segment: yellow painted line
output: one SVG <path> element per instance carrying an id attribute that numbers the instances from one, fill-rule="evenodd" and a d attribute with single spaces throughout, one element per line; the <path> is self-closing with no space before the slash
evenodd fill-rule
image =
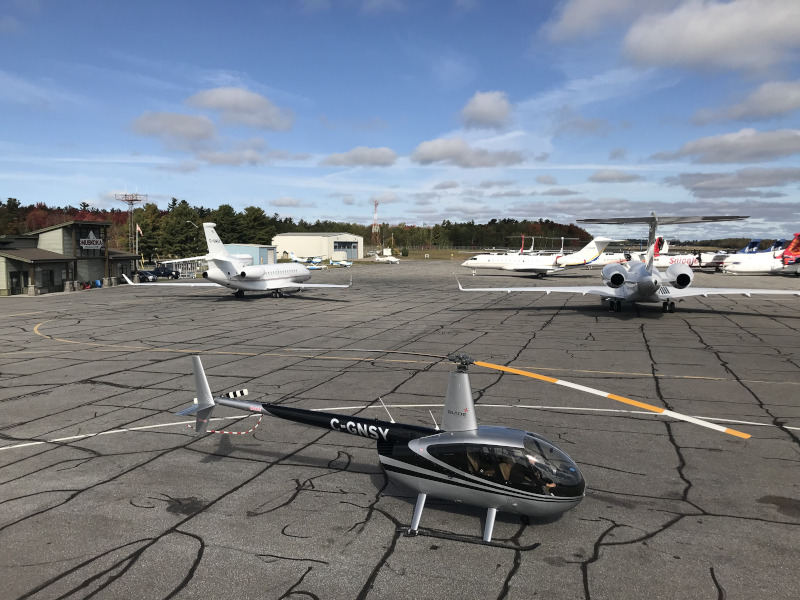
<path id="1" fill-rule="evenodd" d="M 0 316 L 0 318 L 17 317 L 21 316 L 25 316 L 39 314 L 40 314 L 47 311 L 35 311 L 33 312 L 19 313 Z"/>
<path id="2" fill-rule="evenodd" d="M 78 341 L 52 337 L 41 332 L 40 327 L 50 321 L 40 322 L 34 329 L 34 333 L 42 337 L 63 343 L 88 345 L 99 349 L 104 348 L 126 350 L 145 350 L 155 352 L 171 352 L 189 354 L 230 355 L 237 356 L 266 356 L 311 358 L 323 360 L 350 360 L 360 362 L 394 362 L 408 364 L 435 364 L 439 361 L 423 361 L 404 359 L 386 359 L 347 357 L 332 357 L 317 355 L 287 354 L 279 352 L 264 353 L 231 351 L 209 351 L 194 349 L 163 348 L 144 346 L 137 346 Z M 527 368 L 542 371 L 558 371 L 578 374 L 601 375 L 615 375 L 629 377 L 683 379 L 713 381 L 734 381 L 730 378 L 703 376 L 680 375 L 609 371 L 575 369 L 552 367 L 540 367 L 532 366 Z M 800 382 L 756 380 L 737 380 L 743 383 L 751 383 L 781 385 L 800 385 Z M 285 350 L 294 350 L 289 347 Z M 545 376 L 539 377 L 544 380 Z"/>

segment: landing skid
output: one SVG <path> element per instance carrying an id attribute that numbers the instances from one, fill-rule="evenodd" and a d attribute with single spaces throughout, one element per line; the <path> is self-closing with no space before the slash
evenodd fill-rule
<path id="1" fill-rule="evenodd" d="M 406 537 L 412 537 L 421 536 L 484 546 L 488 546 L 501 548 L 522 551 L 530 551 L 537 548 L 542 544 L 536 543 L 526 546 L 522 546 L 507 542 L 485 541 L 478 537 L 454 534 L 436 530 L 424 529 L 418 529 L 415 531 L 411 531 L 406 527 L 401 527 L 396 529 L 397 532 L 403 532 Z"/>
<path id="2" fill-rule="evenodd" d="M 492 542 L 492 536 L 497 510 L 496 508 L 488 508 L 487 511 L 483 537 L 480 542 L 476 539 L 469 536 L 462 536 L 440 532 L 435 532 L 430 531 L 421 534 L 433 537 L 437 537 L 470 543 L 489 545 L 507 548 L 522 549 L 532 549 L 538 546 L 538 543 L 530 547 L 523 547 L 501 543 Z M 408 528 L 401 528 L 397 531 L 405 531 L 406 537 L 412 537 L 420 534 L 419 525 L 427 497 L 426 493 L 418 493 L 411 524 Z"/>

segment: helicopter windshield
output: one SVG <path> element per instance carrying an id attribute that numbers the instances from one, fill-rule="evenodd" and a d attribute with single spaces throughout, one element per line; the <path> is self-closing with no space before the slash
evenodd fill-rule
<path id="1" fill-rule="evenodd" d="M 557 495 L 576 495 L 573 487 L 566 488 L 565 486 L 582 485 L 582 476 L 573 462 L 564 454 L 550 444 L 536 437 L 535 442 L 540 444 L 541 450 L 534 445 L 535 450 L 518 448 L 477 444 L 443 444 L 431 445 L 427 449 L 431 456 L 454 468 L 471 475 L 515 488 L 540 494 Z"/>
<path id="2" fill-rule="evenodd" d="M 524 439 L 524 446 L 528 461 L 534 469 L 538 470 L 544 478 L 550 479 L 556 483 L 566 485 L 574 485 L 582 481 L 582 476 L 574 462 L 564 453 L 559 449 L 540 437 L 528 433 Z"/>

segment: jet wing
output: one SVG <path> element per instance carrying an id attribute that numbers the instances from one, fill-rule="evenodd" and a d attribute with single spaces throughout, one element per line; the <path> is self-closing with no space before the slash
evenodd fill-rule
<path id="1" fill-rule="evenodd" d="M 711 295 L 743 295 L 749 297 L 754 294 L 761 295 L 793 295 L 800 296 L 800 290 L 783 290 L 761 289 L 735 288 L 715 288 L 690 287 L 683 289 L 668 288 L 670 292 L 668 295 L 659 293 L 659 297 L 664 296 L 663 299 L 672 298 L 681 298 L 697 296 L 707 297 Z"/>
<path id="2" fill-rule="evenodd" d="M 551 293 L 565 293 L 587 295 L 587 294 L 601 296 L 605 298 L 625 298 L 625 291 L 621 288 L 614 289 L 603 285 L 599 286 L 530 286 L 508 287 L 472 288 L 466 288 L 457 280 L 460 291 L 483 292 L 537 292 L 549 295 Z"/>
<path id="3" fill-rule="evenodd" d="M 158 262 L 161 264 L 168 264 L 188 262 L 204 260 L 208 260 L 210 258 L 209 255 L 204 255 L 202 256 L 191 257 L 179 259 L 164 260 Z"/>
<path id="4" fill-rule="evenodd" d="M 501 268 L 502 270 L 518 272 L 552 273 L 562 270 L 564 269 L 551 266 L 540 266 L 519 264 L 521 265 L 507 265 Z"/>
<path id="5" fill-rule="evenodd" d="M 124 274 L 122 276 L 128 284 L 139 286 L 140 285 L 174 286 L 189 287 L 223 287 L 218 284 L 210 282 L 188 282 L 184 283 L 168 282 L 151 282 L 135 283 Z"/>

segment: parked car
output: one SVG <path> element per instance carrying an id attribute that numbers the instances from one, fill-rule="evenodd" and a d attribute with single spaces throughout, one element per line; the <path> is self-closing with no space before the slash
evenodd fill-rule
<path id="1" fill-rule="evenodd" d="M 177 279 L 180 277 L 180 272 L 163 265 L 153 268 L 152 273 L 157 277 L 164 277 L 168 278 Z"/>
<path id="2" fill-rule="evenodd" d="M 141 282 L 150 282 L 157 281 L 158 277 L 151 271 L 138 271 L 138 275 Z"/>

